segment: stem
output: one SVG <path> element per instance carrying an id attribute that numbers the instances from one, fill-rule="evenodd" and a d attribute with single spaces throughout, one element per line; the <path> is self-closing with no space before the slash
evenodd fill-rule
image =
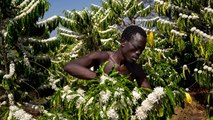
<path id="1" fill-rule="evenodd" d="M 3 30 L 2 31 L 0 34 L 2 39 L 1 40 L 3 41 L 0 42 L 0 46 L 2 46 L 2 54 L 4 61 L 3 59 L 4 65 L 4 70 L 7 75 L 9 72 L 7 64 L 8 60 L 7 58 L 7 54 L 5 48 L 6 50 L 5 44 L 5 40 Z"/>

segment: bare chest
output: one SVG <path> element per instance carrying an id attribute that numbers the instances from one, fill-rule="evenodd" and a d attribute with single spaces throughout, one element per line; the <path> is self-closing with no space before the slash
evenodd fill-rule
<path id="1" fill-rule="evenodd" d="M 134 70 L 131 69 L 131 68 L 124 65 L 120 65 L 113 61 L 114 60 L 109 59 L 108 62 L 108 63 L 105 68 L 104 70 L 108 75 L 111 70 L 112 72 L 112 69 L 114 69 L 120 73 L 120 74 L 129 76 L 130 81 L 131 80 L 135 78 Z"/>

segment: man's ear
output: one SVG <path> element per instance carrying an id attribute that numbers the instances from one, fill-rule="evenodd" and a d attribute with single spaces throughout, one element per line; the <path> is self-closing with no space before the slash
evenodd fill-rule
<path id="1" fill-rule="evenodd" d="M 126 43 L 126 41 L 122 42 L 121 43 L 121 47 L 124 47 Z"/>

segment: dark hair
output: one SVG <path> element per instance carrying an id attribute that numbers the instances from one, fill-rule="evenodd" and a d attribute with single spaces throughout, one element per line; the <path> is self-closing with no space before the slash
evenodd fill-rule
<path id="1" fill-rule="evenodd" d="M 121 36 L 121 42 L 126 41 L 127 39 L 127 41 L 131 40 L 132 36 L 136 34 L 137 33 L 138 33 L 142 36 L 146 38 L 147 38 L 147 36 L 145 30 L 138 26 L 134 25 L 129 25 L 131 26 L 126 27 L 123 32 Z"/>

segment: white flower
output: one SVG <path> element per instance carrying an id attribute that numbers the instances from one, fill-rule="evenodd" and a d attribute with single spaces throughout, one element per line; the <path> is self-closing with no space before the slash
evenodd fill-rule
<path id="1" fill-rule="evenodd" d="M 202 70 L 199 70 L 198 73 L 201 74 L 202 72 Z"/>
<path id="2" fill-rule="evenodd" d="M 188 18 L 188 15 L 184 14 L 183 13 L 182 18 Z"/>
<path id="3" fill-rule="evenodd" d="M 150 101 L 149 99 L 145 99 L 142 103 L 143 104 L 141 104 L 144 109 L 144 111 L 148 112 L 149 111 L 152 109 L 153 105 Z"/>
<path id="4" fill-rule="evenodd" d="M 71 95 L 67 95 L 66 98 L 68 102 L 75 98 L 76 97 L 80 95 L 74 94 Z"/>
<path id="5" fill-rule="evenodd" d="M 196 19 L 200 17 L 197 16 L 192 16 L 192 19 Z"/>
<path id="6" fill-rule="evenodd" d="M 10 113 L 9 114 L 11 115 L 11 113 L 13 117 L 14 116 L 16 119 L 21 120 L 34 120 L 32 117 L 32 115 L 27 113 L 22 109 L 20 109 L 16 106 L 11 106 L 9 107 L 10 109 Z M 8 116 L 10 117 L 11 119 L 11 116 Z"/>
<path id="7" fill-rule="evenodd" d="M 0 103 L 0 107 L 7 104 L 7 103 L 8 102 L 4 101 Z"/>
<path id="8" fill-rule="evenodd" d="M 109 119 L 110 118 L 114 120 L 118 119 L 119 117 L 115 110 L 111 108 L 107 111 L 107 115 Z"/>
<path id="9" fill-rule="evenodd" d="M 158 96 L 160 96 L 164 94 L 165 93 L 163 87 L 155 87 L 153 92 Z"/>
<path id="10" fill-rule="evenodd" d="M 13 111 L 9 111 L 9 116 L 8 114 L 7 120 L 12 120 L 12 115 L 13 117 L 12 112 Z"/>
<path id="11" fill-rule="evenodd" d="M 197 32 L 201 35 L 205 32 L 202 31 Z"/>
<path id="12" fill-rule="evenodd" d="M 84 90 L 79 88 L 77 91 L 77 93 L 81 95 L 82 96 L 84 96 L 85 91 Z"/>
<path id="13" fill-rule="evenodd" d="M 131 118 L 131 120 L 136 120 L 137 119 L 136 115 L 132 115 Z"/>
<path id="14" fill-rule="evenodd" d="M 162 5 L 164 4 L 164 1 L 160 1 L 159 4 Z"/>
<path id="15" fill-rule="evenodd" d="M 152 104 L 156 103 L 158 100 L 155 94 L 149 94 L 147 98 Z M 171 82 L 171 84 L 172 84 L 172 83 Z"/>
<path id="16" fill-rule="evenodd" d="M 8 108 L 12 111 L 17 111 L 18 109 L 18 107 L 17 107 L 13 105 Z"/>
<path id="17" fill-rule="evenodd" d="M 188 19 L 192 19 L 194 17 L 190 15 L 188 18 Z"/>
<path id="18" fill-rule="evenodd" d="M 208 66 L 206 65 L 202 68 L 205 70 L 209 69 L 208 68 Z"/>
<path id="19" fill-rule="evenodd" d="M 84 97 L 80 96 L 77 101 L 76 104 L 76 108 L 79 108 L 81 104 L 85 101 Z"/>
<path id="20" fill-rule="evenodd" d="M 203 37 L 208 38 L 209 35 L 205 33 L 203 33 Z"/>
<path id="21" fill-rule="evenodd" d="M 109 99 L 111 95 L 111 91 L 107 90 L 106 92 L 104 91 L 102 91 L 99 93 L 101 97 L 101 101 L 104 103 L 106 103 Z"/>
<path id="22" fill-rule="evenodd" d="M 63 102 L 66 96 L 66 94 L 64 94 L 61 96 L 62 100 Z"/>
<path id="23" fill-rule="evenodd" d="M 108 79 L 108 77 L 104 75 L 101 76 L 101 80 L 100 84 L 104 84 L 106 79 Z"/>
<path id="24" fill-rule="evenodd" d="M 136 115 L 139 120 L 143 120 L 147 118 L 147 113 L 144 111 L 142 106 L 141 106 L 137 108 L 136 111 Z"/>
<path id="25" fill-rule="evenodd" d="M 5 79 L 9 79 L 14 75 L 15 71 L 15 65 L 12 61 L 9 67 L 9 74 L 6 74 L 2 77 Z"/>
<path id="26" fill-rule="evenodd" d="M 67 84 L 66 86 L 63 87 L 63 90 L 66 92 L 71 89 L 70 88 Z"/>
<path id="27" fill-rule="evenodd" d="M 208 71 L 211 72 L 212 71 L 212 67 L 208 67 Z"/>
<path id="28" fill-rule="evenodd" d="M 0 75 L 4 73 L 1 69 L 0 71 Z"/>
<path id="29" fill-rule="evenodd" d="M 196 30 L 196 27 L 193 27 L 189 30 L 192 32 Z"/>
<path id="30" fill-rule="evenodd" d="M 196 68 L 195 67 L 194 72 L 197 72 L 199 70 Z"/>
<path id="31" fill-rule="evenodd" d="M 137 100 L 141 98 L 141 96 L 139 92 L 138 93 L 137 88 L 133 88 L 135 89 L 132 91 L 132 94 L 135 100 L 136 99 Z"/>
<path id="32" fill-rule="evenodd" d="M 141 96 L 140 94 L 137 90 L 137 88 L 134 88 L 133 92 L 132 90 L 133 100 L 133 101 L 134 106 L 137 102 L 137 100 L 141 98 Z"/>
<path id="33" fill-rule="evenodd" d="M 25 110 L 24 112 L 21 108 L 20 110 L 14 112 L 14 114 L 13 114 L 15 118 L 20 120 L 24 118 Z"/>
<path id="34" fill-rule="evenodd" d="M 187 69 L 187 65 L 183 65 L 183 69 Z"/>
<path id="35" fill-rule="evenodd" d="M 14 103 L 13 99 L 14 100 L 13 94 L 8 94 L 9 104 L 11 105 L 15 104 Z"/>
<path id="36" fill-rule="evenodd" d="M 100 84 L 104 84 L 106 80 L 112 81 L 114 85 L 116 82 L 113 78 L 111 78 L 105 75 L 103 75 L 100 77 L 101 81 L 100 79 Z"/>
<path id="37" fill-rule="evenodd" d="M 86 106 L 89 106 L 92 102 L 94 98 L 95 97 L 91 97 L 86 104 Z"/>
<path id="38" fill-rule="evenodd" d="M 121 92 L 115 91 L 114 96 L 115 97 L 122 95 L 122 93 Z"/>
<path id="39" fill-rule="evenodd" d="M 108 77 L 104 75 L 103 75 L 99 78 L 101 79 L 100 84 L 104 84 L 106 79 L 108 79 Z"/>
<path id="40" fill-rule="evenodd" d="M 104 112 L 102 111 L 100 111 L 100 114 L 101 118 L 104 118 Z"/>

